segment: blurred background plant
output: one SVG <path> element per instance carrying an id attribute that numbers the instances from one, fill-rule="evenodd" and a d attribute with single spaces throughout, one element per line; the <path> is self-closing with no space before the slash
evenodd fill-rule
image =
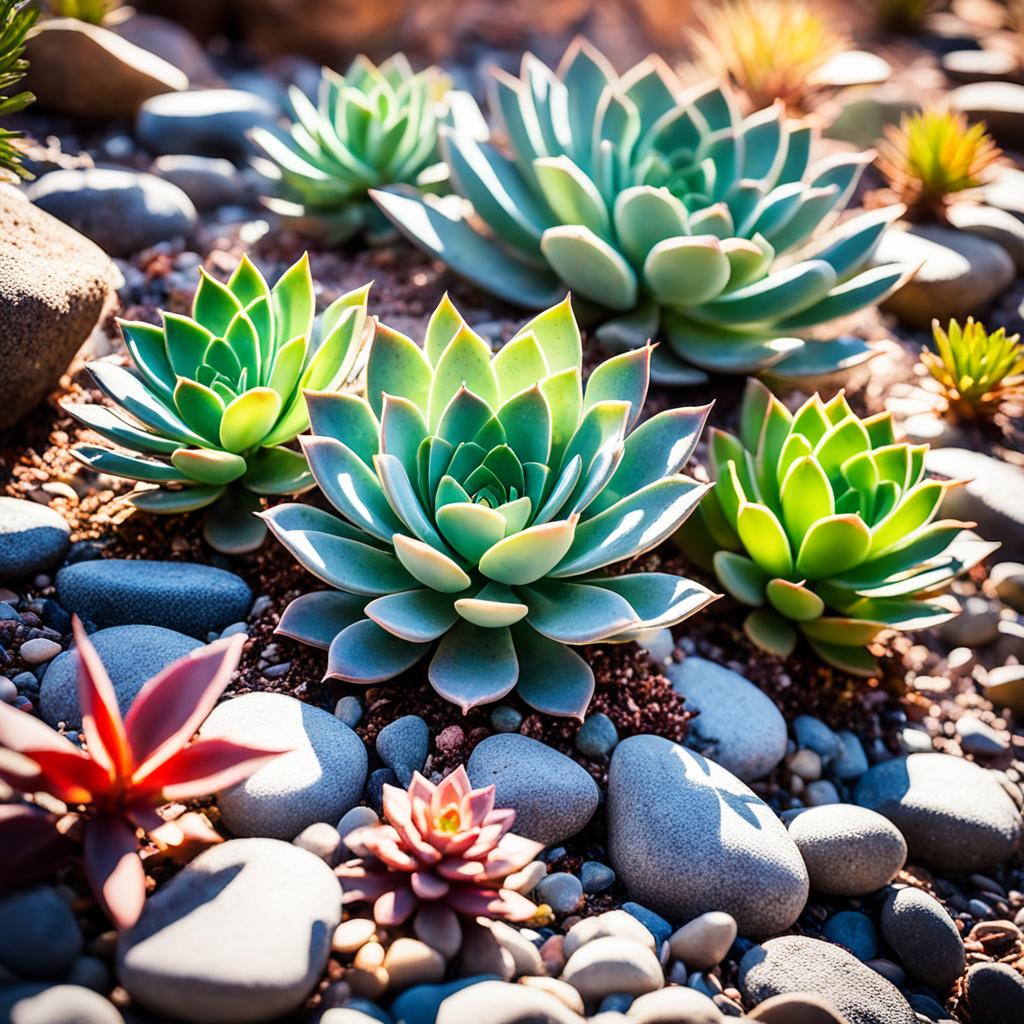
<path id="1" fill-rule="evenodd" d="M 34 100 L 33 93 L 26 91 L 7 93 L 16 87 L 27 69 L 27 62 L 22 56 L 28 32 L 38 18 L 38 11 L 25 0 L 0 0 L 0 118 L 19 112 Z M 26 179 L 32 176 L 21 166 L 21 155 L 16 142 L 24 133 L 0 127 L 0 181 Z"/>
<path id="2" fill-rule="evenodd" d="M 946 413 L 953 419 L 991 418 L 1008 399 L 1024 399 L 1024 349 L 1019 334 L 1008 335 L 1004 327 L 990 333 L 981 323 L 970 316 L 962 326 L 953 319 L 944 330 L 937 320 L 933 322 L 934 350 L 923 348 L 920 362 L 937 383 L 946 404 Z"/>
<path id="3" fill-rule="evenodd" d="M 71 18 L 95 25 L 101 25 L 116 10 L 121 6 L 120 0 L 46 0 L 46 10 L 51 16 Z"/>
<path id="4" fill-rule="evenodd" d="M 943 6 L 942 0 L 868 0 L 877 26 L 888 32 L 903 34 L 913 34 L 922 30 L 929 17 Z"/>
<path id="5" fill-rule="evenodd" d="M 917 114 L 903 116 L 898 126 L 889 126 L 878 148 L 877 166 L 898 199 L 906 205 L 908 219 L 932 217 L 944 222 L 948 203 L 960 193 L 981 187 L 985 182 L 991 167 L 1002 157 L 1002 152 L 987 132 L 985 122 L 969 124 L 965 115 L 944 111 L 925 111 Z"/>

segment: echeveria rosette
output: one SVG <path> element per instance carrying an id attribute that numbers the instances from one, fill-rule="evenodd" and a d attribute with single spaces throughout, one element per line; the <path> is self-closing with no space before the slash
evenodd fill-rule
<path id="1" fill-rule="evenodd" d="M 397 53 L 378 67 L 365 57 L 357 57 L 344 76 L 324 67 L 315 104 L 295 85 L 289 92 L 293 122 L 285 129 L 254 128 L 251 136 L 270 165 L 267 169 L 275 180 L 274 195 L 265 198 L 266 205 L 306 232 L 337 244 L 362 232 L 371 240 L 394 233 L 367 194 L 369 189 L 403 182 L 432 192 L 447 184 L 448 171 L 438 152 L 438 104 L 447 86 L 443 75 L 434 67 L 415 74 L 404 55 Z"/>
<path id="2" fill-rule="evenodd" d="M 883 299 L 901 283 L 905 268 L 892 264 L 865 269 L 886 225 L 902 211 L 897 206 L 861 214 L 821 237 L 820 233 L 846 206 L 872 153 L 843 153 L 811 163 L 812 127 L 789 120 L 781 103 L 742 118 L 725 88 L 710 84 L 688 93 L 661 60 L 650 57 L 620 78 L 600 53 L 582 41 L 569 48 L 557 72 L 527 53 L 519 78 L 495 72 L 491 100 L 505 145 L 481 139 L 479 114 L 469 100 L 453 105 L 452 126 L 441 128 L 442 146 L 462 207 L 399 188 L 372 192 L 375 201 L 408 237 L 477 285 L 513 303 L 543 309 L 570 291 L 594 306 L 602 323 L 597 336 L 611 348 L 635 347 L 656 336 L 669 342 L 654 360 L 657 379 L 693 384 L 707 379 L 704 371 L 751 374 L 774 366 L 774 375 L 793 377 L 846 368 L 870 356 L 870 348 L 857 338 L 805 343 L 804 332 Z"/>
<path id="3" fill-rule="evenodd" d="M 389 680 L 429 655 L 429 679 L 437 693 L 466 710 L 516 691 L 527 704 L 544 713 L 582 717 L 593 693 L 593 671 L 569 645 L 631 640 L 645 631 L 679 622 L 716 596 L 689 580 L 660 571 L 618 574 L 620 564 L 657 546 L 690 514 L 706 488 L 680 472 L 693 450 L 710 407 L 669 409 L 636 426 L 648 387 L 651 346 L 621 354 L 596 367 L 585 390 L 581 386 L 581 337 L 568 300 L 536 317 L 496 354 L 471 330 L 446 297 L 430 319 L 424 347 L 380 324 L 367 354 L 367 395 L 309 394 L 312 433 L 302 444 L 315 479 L 342 519 L 303 504 L 281 504 L 263 514 L 274 533 L 309 571 L 336 589 L 301 596 L 288 607 L 277 629 L 285 635 L 329 650 L 327 676 L 367 684 Z"/>
<path id="4" fill-rule="evenodd" d="M 383 786 L 383 822 L 355 830 L 346 837 L 349 847 L 368 853 L 335 869 L 343 884 L 345 904 L 372 902 L 374 920 L 383 927 L 396 927 L 413 918 L 416 934 L 430 937 L 435 948 L 446 948 L 452 957 L 461 945 L 463 922 L 482 917 L 513 921 L 528 921 L 539 908 L 524 896 L 504 887 L 505 878 L 529 864 L 543 849 L 543 844 L 512 833 L 515 810 L 495 808 L 495 785 L 473 791 L 464 767 L 460 766 L 437 786 L 416 772 L 407 791 L 388 785 Z"/>
<path id="5" fill-rule="evenodd" d="M 117 450 L 86 443 L 73 449 L 74 456 L 94 470 L 156 486 L 134 492 L 131 499 L 138 508 L 155 513 L 179 513 L 210 507 L 205 532 L 208 541 L 219 550 L 239 552 L 257 548 L 267 534 L 264 523 L 252 516 L 262 496 L 294 495 L 314 486 L 303 454 L 285 446 L 309 426 L 303 390 L 333 390 L 345 386 L 360 370 L 360 353 L 366 338 L 368 286 L 340 297 L 315 321 L 315 297 L 308 259 L 305 255 L 271 288 L 246 256 L 225 285 L 203 271 L 190 316 L 163 311 L 161 325 L 119 321 L 134 368 L 103 360 L 88 364 L 92 376 L 114 407 L 76 403 L 65 407 L 78 420 L 118 446 Z"/>
<path id="6" fill-rule="evenodd" d="M 784 658 L 792 653 L 801 633 L 824 661 L 858 675 L 874 675 L 878 664 L 866 648 L 884 629 L 917 630 L 940 624 L 955 615 L 955 605 L 939 594 L 955 577 L 971 568 L 998 546 L 958 537 L 976 524 L 936 519 L 944 493 L 958 483 L 925 478 L 924 457 L 928 446 L 896 442 L 890 412 L 859 419 L 840 392 L 827 403 L 815 394 L 792 414 L 762 384 L 751 379 L 742 404 L 739 436 L 715 429 L 710 438 L 710 460 L 716 479 L 714 489 L 678 535 L 683 549 L 696 563 L 712 568 L 725 589 L 740 603 L 754 608 L 744 623 L 745 633 L 757 645 Z"/>

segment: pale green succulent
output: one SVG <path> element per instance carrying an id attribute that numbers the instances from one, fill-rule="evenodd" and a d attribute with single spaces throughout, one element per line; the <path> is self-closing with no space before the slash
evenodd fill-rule
<path id="1" fill-rule="evenodd" d="M 858 675 L 872 675 L 878 668 L 867 647 L 884 629 L 917 630 L 940 624 L 955 615 L 955 605 L 936 595 L 998 546 L 958 537 L 976 524 L 936 519 L 944 493 L 958 483 L 925 478 L 924 457 L 928 446 L 896 442 L 890 412 L 859 419 L 840 392 L 826 404 L 816 393 L 792 415 L 761 383 L 750 380 L 741 409 L 739 437 L 717 429 L 711 433 L 710 460 L 716 480 L 712 491 L 677 536 L 683 549 L 695 563 L 711 569 L 732 597 L 753 609 L 744 622 L 745 633 L 757 645 L 784 658 L 793 652 L 800 633 L 824 661 Z"/>
<path id="2" fill-rule="evenodd" d="M 542 309 L 570 291 L 592 304 L 603 322 L 597 336 L 612 348 L 636 346 L 657 335 L 669 343 L 654 361 L 658 379 L 693 384 L 707 379 L 703 371 L 807 376 L 847 367 L 871 355 L 864 341 L 847 338 L 805 344 L 804 332 L 885 298 L 901 282 L 905 268 L 893 264 L 865 269 L 886 225 L 901 212 L 899 206 L 863 214 L 819 238 L 819 233 L 848 203 L 871 153 L 838 154 L 811 164 L 812 127 L 788 120 L 782 103 L 742 118 L 726 90 L 713 84 L 688 93 L 661 60 L 650 58 L 619 78 L 601 53 L 579 41 L 566 54 L 556 73 L 527 53 L 519 79 L 496 71 L 491 100 L 504 145 L 480 140 L 480 114 L 464 102 L 454 107 L 453 126 L 442 128 L 442 147 L 455 187 L 472 209 L 395 188 L 370 193 L 383 210 L 410 239 L 477 285 L 513 303 Z"/>
<path id="3" fill-rule="evenodd" d="M 305 255 L 271 287 L 245 256 L 225 286 L 202 270 L 190 317 L 164 311 L 162 327 L 140 322 L 119 322 L 134 368 L 104 360 L 87 364 L 93 379 L 114 405 L 70 404 L 65 407 L 78 420 L 117 445 L 117 450 L 90 444 L 77 445 L 72 454 L 94 470 L 156 486 L 134 492 L 131 499 L 138 508 L 155 513 L 179 513 L 210 507 L 205 529 L 207 540 L 221 551 L 250 551 L 263 541 L 267 527 L 251 514 L 259 507 L 259 496 L 293 495 L 314 486 L 303 454 L 285 446 L 310 425 L 303 394 L 305 389 L 330 391 L 343 387 L 360 369 L 359 355 L 366 337 L 368 286 L 340 297 L 315 321 L 315 297 L 308 259 Z"/>
<path id="4" fill-rule="evenodd" d="M 328 650 L 327 676 L 367 684 L 391 679 L 429 655 L 428 678 L 438 694 L 466 709 L 505 697 L 514 689 L 533 709 L 554 715 L 582 716 L 595 689 L 592 669 L 569 645 L 626 641 L 682 620 L 715 597 L 706 588 L 667 572 L 622 572 L 621 564 L 653 548 L 677 529 L 707 488 L 682 474 L 710 407 L 669 409 L 636 426 L 648 388 L 651 346 L 616 356 L 594 369 L 585 390 L 581 386 L 581 337 L 568 300 L 538 315 L 495 355 L 446 298 L 431 317 L 424 347 L 380 324 L 368 351 L 366 399 L 349 394 L 309 394 L 312 434 L 301 439 L 313 476 L 342 519 L 305 504 L 280 504 L 262 514 L 275 534 L 309 571 L 335 589 L 302 595 L 287 608 L 278 628 L 282 634 Z"/>
<path id="5" fill-rule="evenodd" d="M 299 229 L 337 243 L 363 232 L 370 240 L 393 234 L 393 229 L 368 197 L 369 188 L 405 183 L 434 192 L 447 183 L 447 168 L 438 155 L 438 103 L 446 88 L 445 79 L 435 67 L 415 74 L 404 56 L 397 53 L 378 67 L 364 57 L 357 57 L 344 76 L 324 67 L 316 105 L 296 86 L 289 91 L 293 117 L 287 130 L 256 127 L 250 135 L 270 163 L 275 183 L 274 194 L 265 198 L 266 206 L 295 222 Z"/>

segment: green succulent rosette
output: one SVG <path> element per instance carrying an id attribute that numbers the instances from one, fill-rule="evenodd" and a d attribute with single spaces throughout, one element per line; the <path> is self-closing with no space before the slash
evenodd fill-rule
<path id="1" fill-rule="evenodd" d="M 503 698 L 514 689 L 530 707 L 547 714 L 582 717 L 594 690 L 593 671 L 572 645 L 626 641 L 686 618 L 717 596 L 692 581 L 666 572 L 623 572 L 623 563 L 651 549 L 675 531 L 707 489 L 680 472 L 693 450 L 710 407 L 670 409 L 637 426 L 648 386 L 651 346 L 621 354 L 596 367 L 585 389 L 581 386 L 581 337 L 568 300 L 538 315 L 495 355 L 445 297 L 429 321 L 424 348 L 379 323 L 368 353 L 366 399 L 350 394 L 308 394 L 312 435 L 301 439 L 312 473 L 339 517 L 305 504 L 280 504 L 262 514 L 277 537 L 309 572 L 334 588 L 301 596 L 286 609 L 277 631 L 328 651 L 327 676 L 368 685 L 388 680 L 429 656 L 428 678 L 438 694 L 465 710 Z"/>
<path id="2" fill-rule="evenodd" d="M 883 299 L 903 281 L 906 268 L 895 264 L 867 267 L 884 229 L 903 209 L 896 206 L 863 214 L 821 234 L 848 204 L 871 153 L 839 154 L 811 163 L 812 127 L 787 119 L 782 103 L 743 118 L 725 89 L 712 84 L 687 93 L 664 62 L 650 57 L 620 78 L 599 51 L 577 40 L 555 72 L 527 53 L 519 78 L 495 71 L 491 97 L 503 144 L 481 137 L 481 116 L 469 99 L 453 104 L 452 126 L 441 129 L 442 148 L 456 190 L 466 202 L 458 206 L 401 188 L 373 191 L 377 204 L 411 240 L 475 284 L 513 303 L 543 309 L 570 290 L 604 321 L 597 336 L 611 348 L 633 347 L 658 336 L 669 344 L 655 359 L 655 378 L 677 383 L 702 383 L 706 371 L 747 374 L 767 370 L 791 378 L 843 370 L 871 356 L 866 342 L 848 337 L 808 343 L 806 332 Z"/>
<path id="3" fill-rule="evenodd" d="M 316 104 L 294 85 L 290 90 L 291 122 L 286 129 L 255 127 L 250 134 L 265 159 L 256 164 L 269 175 L 274 193 L 263 198 L 266 205 L 305 232 L 336 244 L 362 233 L 371 241 L 394 235 L 393 228 L 368 197 L 369 188 L 404 183 L 432 192 L 447 186 L 448 171 L 438 152 L 438 104 L 446 89 L 446 78 L 434 67 L 415 74 L 404 54 L 396 54 L 378 67 L 364 56 L 357 57 L 344 76 L 324 67 Z"/>
<path id="4" fill-rule="evenodd" d="M 339 298 L 316 320 L 314 289 L 306 254 L 271 287 L 246 256 L 224 285 L 202 270 L 190 316 L 162 311 L 162 325 L 118 321 L 134 366 L 103 360 L 87 364 L 94 381 L 113 405 L 69 404 L 65 407 L 77 420 L 118 447 L 79 444 L 71 454 L 95 471 L 147 484 L 130 497 L 135 506 L 153 513 L 181 513 L 209 507 L 204 534 L 211 545 L 223 551 L 240 552 L 256 549 L 267 534 L 265 525 L 253 515 L 261 496 L 295 495 L 314 486 L 303 454 L 286 446 L 309 426 L 304 389 L 331 391 L 342 387 L 357 375 L 366 334 L 368 285 Z"/>
<path id="5" fill-rule="evenodd" d="M 956 615 L 956 604 L 940 592 L 999 546 L 959 535 L 976 524 L 936 519 L 945 492 L 960 482 L 925 478 L 924 459 L 928 446 L 896 442 L 890 412 L 859 419 L 840 392 L 825 403 L 816 393 L 792 414 L 759 381 L 750 380 L 742 403 L 739 436 L 715 429 L 710 435 L 710 461 L 716 480 L 712 491 L 676 537 L 693 562 L 713 571 L 727 592 L 740 603 L 753 608 L 744 622 L 745 634 L 758 646 L 783 658 L 791 655 L 801 634 L 825 662 L 857 675 L 873 675 L 879 667 L 866 646 L 885 630 L 920 630 L 940 624 Z"/>

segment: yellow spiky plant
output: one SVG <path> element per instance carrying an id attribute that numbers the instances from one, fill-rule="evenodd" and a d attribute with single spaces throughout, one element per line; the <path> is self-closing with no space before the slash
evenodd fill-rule
<path id="1" fill-rule="evenodd" d="M 725 73 L 748 98 L 755 110 L 770 105 L 777 99 L 782 99 L 790 111 L 804 111 L 814 90 L 814 74 L 832 57 L 848 48 L 849 39 L 830 25 L 826 16 L 808 0 L 729 0 L 725 4 L 705 1 L 698 9 L 701 26 L 694 38 L 697 60 L 708 73 L 717 77 Z"/>
<path id="2" fill-rule="evenodd" d="M 878 167 L 891 188 L 905 205 L 911 219 L 929 215 L 944 221 L 947 204 L 959 193 L 982 186 L 991 166 L 1002 157 L 1002 152 L 987 132 L 984 122 L 969 124 L 965 115 L 944 111 L 925 111 L 904 117 L 898 126 L 889 126 L 878 148 Z"/>
<path id="3" fill-rule="evenodd" d="M 951 416 L 957 419 L 987 418 L 995 414 L 1003 403 L 1010 399 L 1024 399 L 1024 347 L 1018 334 L 1008 335 L 1003 327 L 989 334 L 984 325 L 969 317 L 963 326 L 953 319 L 944 330 L 937 319 L 932 321 L 935 351 L 925 348 L 921 355 L 921 363 L 938 384 Z"/>

